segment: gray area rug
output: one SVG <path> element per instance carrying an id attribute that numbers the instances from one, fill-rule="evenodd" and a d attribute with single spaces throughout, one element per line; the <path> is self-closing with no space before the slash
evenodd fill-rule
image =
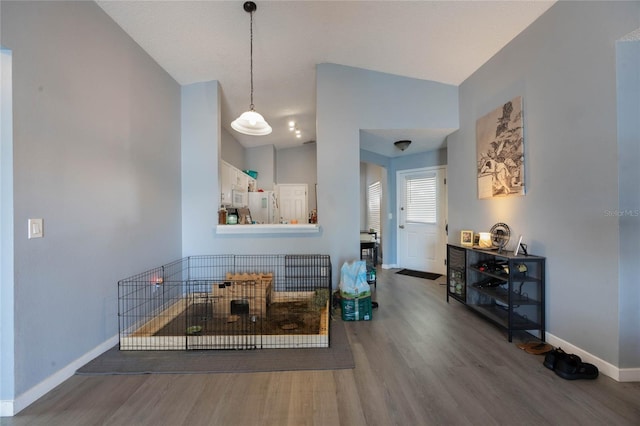
<path id="1" fill-rule="evenodd" d="M 182 374 L 229 373 L 346 369 L 354 368 L 355 364 L 346 333 L 344 323 L 340 320 L 330 320 L 330 348 L 322 348 L 235 350 L 161 351 L 121 351 L 115 346 L 77 370 L 77 375 L 116 375 L 139 374 Z"/>

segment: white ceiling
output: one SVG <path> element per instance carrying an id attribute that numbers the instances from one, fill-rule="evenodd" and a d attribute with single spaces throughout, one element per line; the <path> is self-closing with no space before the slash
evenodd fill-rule
<path id="1" fill-rule="evenodd" d="M 98 0 L 98 4 L 113 19 L 181 85 L 218 79 L 222 93 L 222 124 L 246 148 L 272 144 L 278 149 L 302 145 L 304 141 L 315 140 L 315 66 L 319 63 L 333 63 L 455 85 L 461 83 L 552 5 L 554 1 L 257 1 L 257 10 L 254 14 L 254 102 L 256 111 L 260 112 L 274 129 L 269 136 L 245 136 L 231 129 L 230 122 L 248 108 L 250 101 L 249 76 L 249 35 L 250 15 L 242 9 L 244 1 L 187 1 Z M 406 154 L 442 147 L 447 129 L 410 129 L 404 130 L 366 129 L 363 148 L 388 156 L 399 155 L 400 151 L 391 149 L 394 140 L 410 138 L 413 142 Z M 296 120 L 303 137 L 298 140 L 288 129 L 288 120 Z"/>

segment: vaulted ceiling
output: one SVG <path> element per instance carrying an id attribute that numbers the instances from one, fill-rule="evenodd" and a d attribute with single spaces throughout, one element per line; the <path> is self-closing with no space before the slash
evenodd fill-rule
<path id="1" fill-rule="evenodd" d="M 245 136 L 231 129 L 230 122 L 249 108 L 250 98 L 249 31 L 250 15 L 243 10 L 243 1 L 175 1 L 99 0 L 97 4 L 181 85 L 218 79 L 222 94 L 222 125 L 246 148 L 272 144 L 278 149 L 302 145 L 306 141 L 315 140 L 315 65 L 327 62 L 455 85 L 461 83 L 551 6 L 553 1 L 257 1 L 257 10 L 254 14 L 254 105 L 274 129 L 269 136 Z M 436 148 L 442 144 L 443 136 L 428 129 L 362 129 L 371 136 L 369 150 L 391 156 L 387 149 L 396 139 L 413 139 L 412 152 Z M 294 120 L 302 134 L 299 140 L 288 128 L 289 120 Z"/>

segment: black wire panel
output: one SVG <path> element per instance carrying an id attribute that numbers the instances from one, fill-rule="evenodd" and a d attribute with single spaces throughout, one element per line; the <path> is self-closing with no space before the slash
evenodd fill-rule
<path id="1" fill-rule="evenodd" d="M 247 349 L 305 347 L 328 347 L 331 283 L 331 264 L 329 255 L 215 255 L 188 257 L 128 278 L 118 281 L 120 350 Z"/>

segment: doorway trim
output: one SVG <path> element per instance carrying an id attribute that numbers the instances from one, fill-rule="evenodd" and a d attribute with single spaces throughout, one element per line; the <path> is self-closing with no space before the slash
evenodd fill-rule
<path id="1" fill-rule="evenodd" d="M 443 262 L 441 266 L 442 271 L 446 270 L 446 266 L 444 263 L 446 259 L 446 251 L 448 216 L 448 194 L 446 182 L 447 174 L 447 165 L 439 165 L 430 167 L 396 170 L 396 204 L 395 208 L 396 222 L 396 267 L 400 267 L 404 268 L 403 263 L 401 240 L 402 215 L 401 208 L 404 201 L 403 196 L 404 192 L 402 187 L 404 183 L 406 175 L 441 171 L 443 176 L 442 189 L 442 198 L 438 204 L 438 233 L 437 240 L 444 243 L 438 245 L 438 250 L 442 250 L 439 254 Z M 440 271 L 430 271 L 434 273 Z"/>

